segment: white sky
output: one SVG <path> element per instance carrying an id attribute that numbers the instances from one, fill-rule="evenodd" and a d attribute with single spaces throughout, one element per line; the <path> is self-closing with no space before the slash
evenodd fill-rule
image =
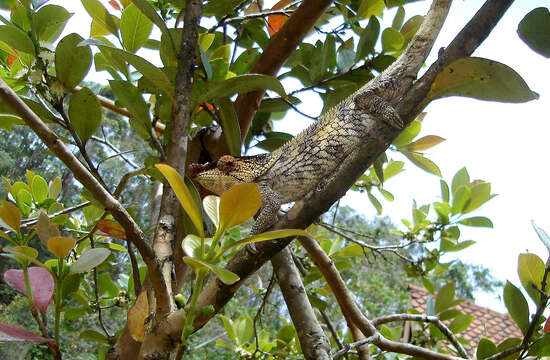
<path id="1" fill-rule="evenodd" d="M 540 94 L 540 100 L 522 104 L 506 104 L 480 101 L 466 98 L 448 98 L 439 100 L 429 105 L 420 136 L 433 134 L 444 137 L 447 141 L 429 150 L 426 155 L 440 167 L 444 178 L 449 184 L 455 172 L 466 165 L 472 179 L 482 179 L 492 183 L 492 192 L 500 195 L 472 214 L 492 218 L 494 229 L 461 227 L 461 240 L 473 239 L 478 243 L 459 253 L 461 260 L 474 264 L 481 264 L 491 269 L 494 276 L 520 285 L 517 273 L 517 258 L 519 253 L 527 251 L 537 253 L 544 261 L 549 255 L 531 228 L 530 220 L 534 219 L 538 225 L 550 231 L 549 204 L 550 197 L 547 189 L 550 171 L 548 162 L 550 125 L 549 113 L 550 107 L 549 61 L 529 49 L 516 35 L 517 25 L 524 15 L 537 6 L 549 6 L 549 0 L 523 0 L 514 3 L 489 37 L 473 55 L 503 62 L 517 71 L 532 89 Z M 439 179 L 417 168 L 399 154 L 388 152 L 388 157 L 405 161 L 406 172 L 388 181 L 385 187 L 397 197 L 394 202 L 383 201 L 384 213 L 399 225 L 402 218 L 410 219 L 413 198 L 420 204 L 430 203 L 440 198 Z M 438 49 L 449 43 L 483 3 L 479 0 L 455 0 L 449 16 L 434 48 Z M 91 21 L 78 0 L 67 1 L 57 0 L 49 3 L 62 5 L 75 14 L 71 19 L 64 33 L 77 32 L 87 39 Z M 367 197 L 350 192 L 342 203 L 351 205 L 370 218 L 376 214 Z M 277 124 L 279 129 L 294 133 L 306 127 L 311 121 L 289 111 L 288 120 Z M 322 106 L 318 96 L 302 95 L 301 111 L 311 114 L 318 114 Z M 425 14 L 430 2 L 422 1 L 405 6 L 407 19 L 417 14 Z M 489 295 L 477 294 L 479 304 L 501 310 L 505 308 Z M 107 73 L 94 74 L 88 80 L 104 80 Z M 391 21 L 394 11 L 386 13 L 385 21 Z M 428 60 L 428 65 L 436 58 L 433 54 Z"/>

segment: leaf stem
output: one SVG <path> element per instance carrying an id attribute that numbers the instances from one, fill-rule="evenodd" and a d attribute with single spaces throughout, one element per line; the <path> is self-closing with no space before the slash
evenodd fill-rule
<path id="1" fill-rule="evenodd" d="M 185 318 L 184 323 L 181 339 L 182 346 L 184 349 L 187 345 L 187 339 L 191 334 L 193 330 L 192 326 L 195 315 L 195 309 L 197 301 L 202 285 L 204 279 L 207 273 L 207 272 L 198 270 L 191 298 Z"/>

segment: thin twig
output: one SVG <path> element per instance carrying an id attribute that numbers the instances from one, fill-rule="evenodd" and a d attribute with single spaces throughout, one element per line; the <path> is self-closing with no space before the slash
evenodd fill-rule
<path id="1" fill-rule="evenodd" d="M 345 355 L 350 352 L 351 349 L 358 347 L 365 344 L 371 343 L 378 337 L 375 335 L 370 337 L 369 337 L 359 341 L 349 344 L 344 344 L 344 347 L 333 355 L 333 359 L 337 359 Z"/>
<path id="2" fill-rule="evenodd" d="M 90 200 L 85 202 L 69 207 L 57 212 L 50 215 L 48 215 L 48 219 L 52 219 L 58 216 L 71 213 L 72 212 L 77 211 L 91 204 Z M 31 218 L 33 219 L 28 219 L 22 220 L 21 227 L 24 228 L 34 225 L 38 222 L 38 218 Z"/>
<path id="3" fill-rule="evenodd" d="M 93 135 L 90 139 L 103 144 L 110 148 L 113 151 L 120 155 L 121 158 L 132 167 L 135 169 L 140 167 L 136 164 L 130 159 L 124 156 L 122 151 L 119 149 L 106 138 L 102 139 L 98 137 L 94 136 Z"/>

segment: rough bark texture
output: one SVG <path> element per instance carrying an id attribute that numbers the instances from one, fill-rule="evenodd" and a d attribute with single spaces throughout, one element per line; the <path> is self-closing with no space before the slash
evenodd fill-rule
<path id="1" fill-rule="evenodd" d="M 271 261 L 273 265 L 278 283 L 282 293 L 293 323 L 297 332 L 303 354 L 306 360 L 317 360 L 331 359 L 330 354 L 330 342 L 324 333 L 318 322 L 313 309 L 310 303 L 299 273 L 294 263 L 290 249 L 285 248 L 273 257 Z"/>

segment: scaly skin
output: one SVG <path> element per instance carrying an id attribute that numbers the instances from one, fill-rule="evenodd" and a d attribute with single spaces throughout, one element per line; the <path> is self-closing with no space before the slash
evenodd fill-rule
<path id="1" fill-rule="evenodd" d="M 442 23 L 441 19 L 433 18 L 431 23 L 423 24 L 402 55 L 381 74 L 324 114 L 313 124 L 285 145 L 271 153 L 254 156 L 236 157 L 227 155 L 212 163 L 204 165 L 192 165 L 190 169 L 191 176 L 207 189 L 219 195 L 224 191 L 239 183 L 257 183 L 262 197 L 262 207 L 252 229 L 253 234 L 263 232 L 274 223 L 281 204 L 297 201 L 321 184 L 366 138 L 373 121 L 382 122 L 387 126 L 402 129 L 404 124 L 393 107 L 412 85 L 433 44 L 438 29 L 434 30 L 435 24 Z M 440 16 L 444 17 L 447 13 L 443 11 Z"/>

